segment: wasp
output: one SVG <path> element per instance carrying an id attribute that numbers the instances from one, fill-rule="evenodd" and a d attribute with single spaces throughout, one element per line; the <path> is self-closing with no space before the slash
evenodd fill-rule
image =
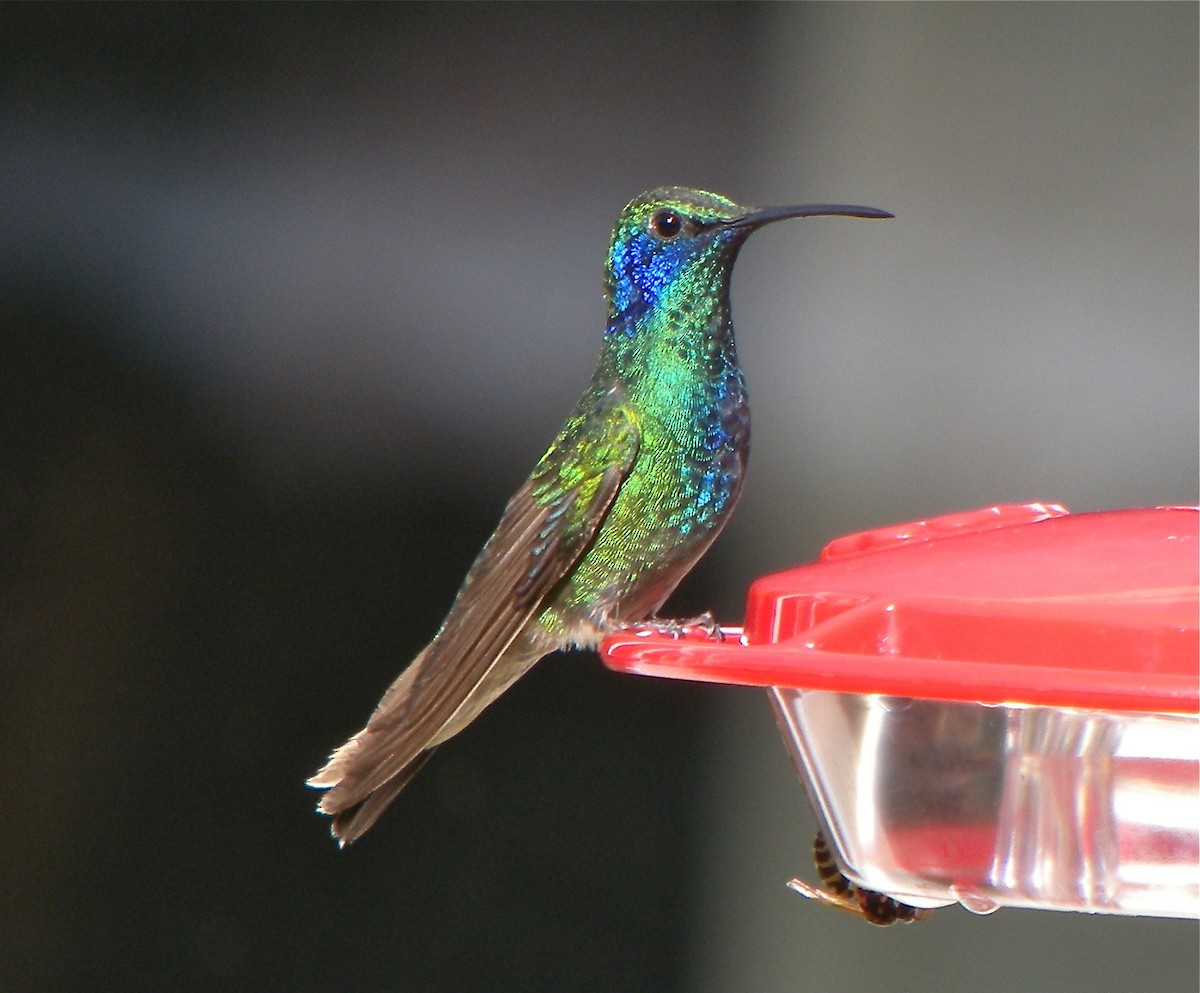
<path id="1" fill-rule="evenodd" d="M 888 926 L 899 923 L 915 923 L 926 919 L 933 913 L 932 909 L 914 907 L 900 902 L 892 897 L 858 886 L 843 874 L 823 833 L 818 831 L 813 843 L 813 858 L 817 873 L 824 889 L 818 889 L 799 879 L 790 880 L 789 886 L 806 897 L 858 917 L 873 925 Z"/>

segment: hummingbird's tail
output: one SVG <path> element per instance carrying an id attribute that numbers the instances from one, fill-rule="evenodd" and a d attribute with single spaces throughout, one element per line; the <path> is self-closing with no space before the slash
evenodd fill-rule
<path id="1" fill-rule="evenodd" d="M 436 748 L 431 748 L 420 753 L 393 777 L 357 804 L 340 810 L 325 809 L 324 797 L 319 807 L 322 811 L 334 815 L 330 831 L 341 847 L 351 844 L 370 828 L 395 797 L 419 771 L 432 755 Z"/>
<path id="2" fill-rule="evenodd" d="M 365 830 L 425 762 L 431 749 L 468 726 L 484 709 L 543 656 L 572 641 L 595 643 L 599 632 L 589 615 L 575 620 L 587 639 L 547 628 L 537 620 L 556 586 L 562 582 L 590 545 L 636 456 L 640 437 L 633 415 L 621 405 L 625 394 L 614 385 L 594 413 L 590 399 L 579 428 L 585 436 L 580 443 L 573 427 L 557 444 L 575 446 L 569 463 L 586 469 L 539 468 L 509 501 L 498 527 L 479 554 L 437 634 L 386 691 L 367 724 L 334 752 L 308 783 L 324 791 L 318 810 L 336 817 L 332 832 L 346 845 Z"/>
<path id="3" fill-rule="evenodd" d="M 436 747 L 470 723 L 487 705 L 549 649 L 545 647 L 531 649 L 523 643 L 514 651 L 493 659 L 479 675 L 462 673 L 457 666 L 447 664 L 445 637 L 440 634 L 410 664 L 387 690 L 367 724 L 334 751 L 323 767 L 307 781 L 310 786 L 326 791 L 317 804 L 318 811 L 334 818 L 330 831 L 342 847 L 350 844 L 372 826 L 386 808 L 424 765 Z M 440 711 L 428 706 L 430 699 L 446 701 Z"/>
<path id="4" fill-rule="evenodd" d="M 333 816 L 331 832 L 342 847 L 352 843 L 372 825 L 404 786 L 408 784 L 432 754 L 433 747 L 416 749 L 409 759 L 393 765 L 384 781 L 363 788 L 362 781 L 368 773 L 374 773 L 389 757 L 386 750 L 381 754 L 374 746 L 373 724 L 392 707 L 403 709 L 411 695 L 427 649 L 417 656 L 388 689 L 366 726 L 335 750 L 322 768 L 307 781 L 309 786 L 326 790 L 317 805 L 318 812 Z"/>

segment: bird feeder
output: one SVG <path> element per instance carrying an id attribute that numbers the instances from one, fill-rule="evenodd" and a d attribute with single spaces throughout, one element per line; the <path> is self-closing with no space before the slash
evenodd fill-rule
<path id="1" fill-rule="evenodd" d="M 1073 514 L 1054 504 L 1000 506 L 842 537 L 826 546 L 817 562 L 759 579 L 750 589 L 744 627 L 725 629 L 723 640 L 631 630 L 606 639 L 601 651 L 607 666 L 627 673 L 767 687 L 782 731 L 841 869 L 855 883 L 921 909 L 959 902 L 977 913 L 1008 906 L 1134 915 L 1200 918 L 1200 763 L 1197 508 L 1170 507 Z"/>

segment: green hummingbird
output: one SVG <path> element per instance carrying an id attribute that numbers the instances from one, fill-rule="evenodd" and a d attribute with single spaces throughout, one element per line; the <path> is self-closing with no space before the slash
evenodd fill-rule
<path id="1" fill-rule="evenodd" d="M 684 188 L 657 188 L 630 201 L 613 230 L 606 271 L 607 322 L 600 356 L 589 384 L 557 437 L 508 504 L 495 531 L 483 547 L 435 637 L 388 688 L 365 726 L 335 751 L 308 784 L 324 790 L 317 810 L 333 816 L 332 833 L 343 846 L 362 836 L 439 745 L 463 729 L 542 657 L 561 648 L 594 648 L 606 634 L 634 623 L 649 623 L 677 633 L 685 622 L 657 621 L 656 612 L 726 524 L 741 491 L 749 448 L 749 409 L 730 316 L 729 290 L 733 263 L 751 231 L 785 218 L 825 215 L 884 218 L 894 215 L 869 207 L 829 204 L 752 209 L 712 193 Z M 696 620 L 715 630 L 711 616 Z"/>

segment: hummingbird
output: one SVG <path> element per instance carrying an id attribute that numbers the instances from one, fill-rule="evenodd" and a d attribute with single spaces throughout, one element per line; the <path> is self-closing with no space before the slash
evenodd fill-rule
<path id="1" fill-rule="evenodd" d="M 888 219 L 890 212 L 840 203 L 750 209 L 711 192 L 671 186 L 636 196 L 621 213 L 612 234 L 604 279 L 607 317 L 599 359 L 581 399 L 531 474 L 509 501 L 496 529 L 480 551 L 437 634 L 388 688 L 364 727 L 342 744 L 307 783 L 325 791 L 317 804 L 341 847 L 359 839 L 441 744 L 462 730 L 541 658 L 561 648 L 595 648 L 605 635 L 632 624 L 649 625 L 677 634 L 686 626 L 700 624 L 717 634 L 711 615 L 684 622 L 657 619 L 657 610 L 711 544 L 728 519 L 741 493 L 749 450 L 750 422 L 745 382 L 737 357 L 729 300 L 731 273 L 740 249 L 752 231 L 781 219 L 827 215 Z"/>

